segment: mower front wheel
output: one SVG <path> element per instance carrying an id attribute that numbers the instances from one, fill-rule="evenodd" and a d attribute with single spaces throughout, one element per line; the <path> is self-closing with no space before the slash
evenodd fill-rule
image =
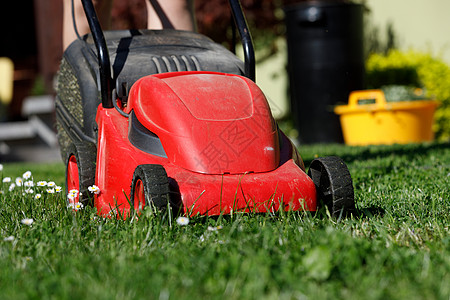
<path id="1" fill-rule="evenodd" d="M 92 197 L 89 196 L 88 187 L 94 185 L 95 181 L 96 146 L 91 143 L 81 143 L 76 145 L 72 143 L 69 147 L 66 162 L 66 191 L 76 190 L 80 193 L 73 199 L 68 199 L 69 202 L 80 202 L 86 205 L 92 205 Z"/>
<path id="2" fill-rule="evenodd" d="M 329 157 L 319 158 L 313 160 L 308 171 L 308 175 L 313 181 L 315 185 L 317 193 L 317 197 L 321 205 L 327 207 L 330 213 L 333 218 L 339 218 L 349 216 L 355 212 L 354 190 L 349 170 L 343 160 L 338 157 L 333 156 Z"/>
<path id="3" fill-rule="evenodd" d="M 131 196 L 130 194 L 131 203 L 136 211 L 142 210 L 144 206 L 148 206 L 153 207 L 160 211 L 164 211 L 168 208 L 169 202 L 169 182 L 167 174 L 163 166 L 155 164 L 138 165 L 134 172 L 131 188 Z"/>

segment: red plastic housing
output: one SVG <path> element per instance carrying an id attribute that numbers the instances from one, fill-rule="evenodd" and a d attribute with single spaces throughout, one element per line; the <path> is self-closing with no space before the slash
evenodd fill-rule
<path id="1" fill-rule="evenodd" d="M 316 191 L 312 180 L 306 175 L 300 158 L 288 138 L 278 130 L 265 97 L 255 83 L 244 77 L 227 74 L 207 72 L 177 72 L 147 76 L 137 81 L 132 87 L 125 112 L 134 115 L 138 122 L 160 140 L 165 155 L 150 154 L 134 146 L 129 139 L 131 118 L 125 118 L 114 109 L 106 109 L 99 105 L 96 120 L 99 128 L 96 179 L 96 184 L 102 192 L 95 197 L 95 204 L 100 214 L 108 214 L 113 207 L 126 213 L 129 209 L 130 186 L 135 168 L 141 164 L 162 164 L 168 175 L 172 195 L 181 202 L 184 212 L 190 215 L 199 213 L 213 215 L 235 211 L 264 212 L 278 210 L 281 204 L 286 209 L 316 211 Z"/>

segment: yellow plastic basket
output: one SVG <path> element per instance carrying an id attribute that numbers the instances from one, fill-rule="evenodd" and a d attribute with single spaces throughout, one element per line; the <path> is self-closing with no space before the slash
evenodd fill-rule
<path id="1" fill-rule="evenodd" d="M 426 100 L 420 101 L 404 101 L 392 103 L 387 103 L 384 94 L 381 90 L 366 90 L 362 91 L 355 91 L 350 94 L 348 105 L 338 106 L 335 109 L 335 113 L 339 115 L 344 138 L 346 144 L 351 145 L 388 144 L 392 144 L 397 143 L 402 144 L 429 141 L 434 139 L 432 128 L 434 112 L 438 105 L 437 101 Z M 376 103 L 368 104 L 362 104 L 363 100 L 372 100 L 374 99 Z"/>

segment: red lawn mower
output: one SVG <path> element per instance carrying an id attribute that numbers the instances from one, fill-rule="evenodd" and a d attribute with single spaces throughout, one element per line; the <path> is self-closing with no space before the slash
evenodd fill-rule
<path id="1" fill-rule="evenodd" d="M 64 53 L 58 77 L 56 107 L 58 136 L 62 157 L 66 164 L 66 186 L 68 191 L 74 189 L 82 192 L 68 201 L 92 202 L 100 215 L 107 215 L 112 211 L 127 215 L 131 208 L 138 210 L 149 205 L 163 210 L 169 206 L 186 215 L 212 215 L 227 214 L 238 211 L 263 213 L 284 210 L 316 211 L 320 198 L 334 217 L 350 214 L 355 210 L 352 181 L 348 169 L 342 160 L 336 157 L 318 158 L 312 162 L 307 175 L 302 160 L 293 144 L 279 128 L 272 115 L 265 96 L 255 83 L 255 62 L 251 37 L 238 0 L 230 0 L 230 7 L 244 48 L 245 64 L 228 50 L 202 35 L 192 32 L 173 30 L 142 30 L 102 31 L 91 0 L 82 0 L 91 33 L 73 42 Z M 100 191 L 92 197 L 86 189 L 94 184 Z"/>

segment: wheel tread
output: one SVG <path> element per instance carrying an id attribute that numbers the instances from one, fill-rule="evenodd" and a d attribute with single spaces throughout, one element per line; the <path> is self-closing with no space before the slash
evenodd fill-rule
<path id="1" fill-rule="evenodd" d="M 333 156 L 329 157 L 317 158 L 311 164 L 308 174 L 312 179 L 316 187 L 318 197 L 329 210 L 332 217 L 337 218 L 341 216 L 348 216 L 355 212 L 354 194 L 353 185 L 350 173 L 346 165 L 341 158 Z"/>
<path id="2" fill-rule="evenodd" d="M 91 143 L 85 142 L 87 143 L 71 144 L 68 148 L 66 163 L 66 191 L 67 189 L 67 164 L 69 159 L 73 154 L 75 157 L 77 162 L 79 175 L 79 189 L 80 195 L 79 200 L 85 205 L 93 205 L 92 197 L 88 191 L 88 187 L 95 184 L 96 160 L 96 154 L 97 150 L 95 145 Z"/>
<path id="3" fill-rule="evenodd" d="M 144 188 L 146 196 L 146 205 L 153 205 L 159 210 L 163 210 L 167 209 L 169 202 L 169 195 L 170 191 L 168 177 L 166 172 L 163 166 L 155 164 L 138 165 L 134 172 L 131 188 L 130 198 L 133 206 L 134 204 L 134 195 L 135 185 L 138 179 L 141 179 L 144 184 Z"/>

